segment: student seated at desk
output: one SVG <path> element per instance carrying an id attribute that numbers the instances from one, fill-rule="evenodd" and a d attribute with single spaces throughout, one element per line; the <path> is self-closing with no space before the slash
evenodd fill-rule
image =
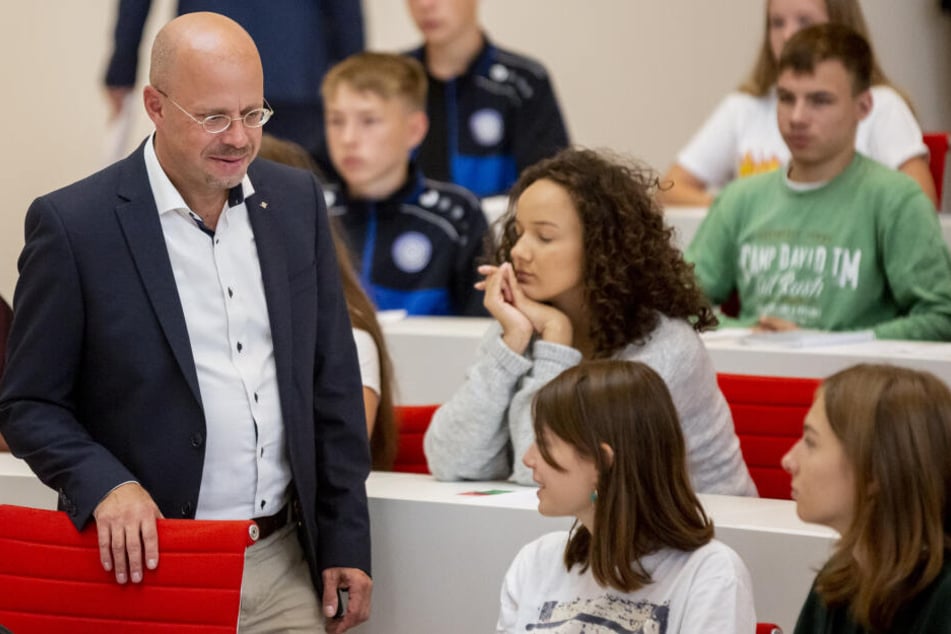
<path id="1" fill-rule="evenodd" d="M 887 365 L 857 365 L 825 379 L 803 424 L 803 436 L 781 461 L 792 477 L 792 492 L 800 519 L 829 526 L 842 535 L 831 556 L 817 576 L 794 629 L 795 634 L 918 634 L 951 632 L 951 408 L 951 393 L 945 383 L 929 373 Z"/>
<path id="2" fill-rule="evenodd" d="M 736 178 L 774 170 L 789 162 L 790 152 L 776 122 L 778 61 L 785 42 L 801 28 L 820 23 L 837 23 L 850 27 L 868 40 L 868 33 L 859 0 L 767 0 L 765 26 L 762 46 L 750 77 L 737 91 L 728 95 L 680 153 L 664 180 L 673 185 L 660 194 L 665 204 L 709 206 L 713 198 L 710 190 L 719 188 Z M 872 104 L 868 115 L 859 125 L 853 145 L 859 152 L 893 169 L 900 170 L 913 178 L 935 205 L 937 199 L 920 127 L 906 100 L 891 84 L 877 63 L 872 59 Z"/>
<path id="3" fill-rule="evenodd" d="M 701 224 L 686 253 L 706 294 L 715 303 L 722 303 L 736 290 L 740 301 L 740 315 L 735 324 L 770 330 L 791 330 L 799 327 L 834 331 L 872 330 L 879 339 L 951 340 L 951 262 L 933 206 L 913 180 L 859 154 L 853 147 L 857 125 L 871 110 L 871 49 L 859 34 L 840 24 L 823 24 L 799 31 L 786 45 L 780 59 L 777 85 L 779 126 L 793 156 L 787 168 L 737 181 L 724 189 Z"/>
<path id="4" fill-rule="evenodd" d="M 425 65 L 430 88 L 426 108 L 432 126 L 419 148 L 417 159 L 422 169 L 432 177 L 456 183 L 483 197 L 505 194 L 523 169 L 567 146 L 568 135 L 548 73 L 539 62 L 496 46 L 485 35 L 478 18 L 479 0 L 407 0 L 409 11 L 424 40 L 424 45 L 409 53 Z"/>
<path id="5" fill-rule="evenodd" d="M 379 310 L 402 309 L 413 315 L 484 315 L 481 293 L 472 287 L 477 278 L 475 260 L 482 252 L 487 222 L 476 197 L 462 187 L 427 179 L 410 159 L 410 154 L 427 132 L 427 120 L 425 112 L 426 76 L 419 62 L 396 54 L 364 53 L 350 57 L 331 69 L 324 80 L 322 90 L 325 103 L 327 141 L 333 166 L 341 181 L 325 187 L 329 212 L 339 220 L 363 287 Z"/>
<path id="6" fill-rule="evenodd" d="M 330 222 L 330 229 L 357 351 L 360 368 L 364 404 L 373 470 L 387 470 L 392 468 L 397 449 L 397 430 L 393 399 L 393 371 L 382 330 L 376 317 L 376 310 L 362 289 L 351 264 L 348 250 L 340 235 L 340 230 L 335 222 Z M 324 177 L 316 162 L 304 147 L 294 142 L 280 139 L 264 132 L 257 159 L 265 159 L 311 171 L 319 180 Z"/>
<path id="7" fill-rule="evenodd" d="M 664 378 L 672 394 L 686 437 L 690 475 L 697 491 L 753 496 L 757 492 L 742 458 L 729 409 L 718 388 L 714 368 L 698 333 L 717 322 L 679 251 L 671 244 L 671 230 L 666 227 L 653 195 L 657 177 L 650 171 L 588 150 L 568 149 L 527 169 L 513 188 L 511 209 L 502 220 L 501 244 L 495 254 L 495 265 L 481 267 L 486 308 L 496 321 L 480 344 L 478 358 L 460 389 L 436 411 L 423 441 L 430 471 L 440 480 L 510 478 L 522 484 L 532 484 L 531 472 L 520 461 L 534 440 L 530 404 L 538 389 L 565 369 L 591 358 L 616 358 L 646 362 Z"/>
<path id="8" fill-rule="evenodd" d="M 497 632 L 505 634 L 532 630 L 585 631 L 582 623 L 600 623 L 596 631 L 684 633 L 753 633 L 756 624 L 751 578 L 742 560 L 731 548 L 713 539 L 715 530 L 691 487 L 687 467 L 684 440 L 668 390 L 658 374 L 642 363 L 612 360 L 587 361 L 565 371 L 537 392 L 534 403 L 535 440 L 523 459 L 538 484 L 539 513 L 548 516 L 575 516 L 573 530 L 548 534 L 522 548 L 504 578 Z"/>

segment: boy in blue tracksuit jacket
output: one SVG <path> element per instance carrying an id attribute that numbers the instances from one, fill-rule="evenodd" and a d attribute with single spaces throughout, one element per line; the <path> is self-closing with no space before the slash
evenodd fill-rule
<path id="1" fill-rule="evenodd" d="M 472 288 L 478 277 L 475 262 L 482 252 L 488 225 L 476 196 L 459 186 L 427 179 L 409 157 L 426 132 L 427 121 L 424 109 L 426 86 L 425 72 L 417 61 L 396 54 L 364 53 L 352 57 L 331 69 L 323 83 L 328 147 L 338 181 L 325 187 L 329 214 L 335 216 L 346 240 L 364 289 L 380 310 L 403 309 L 414 315 L 483 315 L 482 293 Z"/>
<path id="2" fill-rule="evenodd" d="M 427 108 L 430 124 L 428 134 L 419 148 L 416 158 L 421 169 L 431 177 L 456 183 L 482 197 L 505 194 L 524 168 L 555 153 L 569 144 L 568 134 L 547 71 L 540 63 L 496 46 L 485 37 L 477 18 L 478 0 L 447 2 L 419 2 L 409 0 L 410 12 L 425 40 L 424 45 L 408 54 L 424 63 L 429 81 Z"/>

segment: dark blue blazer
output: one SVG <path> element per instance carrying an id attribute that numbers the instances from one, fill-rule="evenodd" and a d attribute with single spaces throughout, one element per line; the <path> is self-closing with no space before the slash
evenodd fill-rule
<path id="1" fill-rule="evenodd" d="M 185 320 L 140 147 L 133 155 L 81 181 L 33 201 L 26 218 L 26 243 L 20 258 L 7 365 L 0 388 L 0 429 L 16 455 L 25 459 L 42 481 L 59 492 L 60 507 L 68 512 L 77 527 L 83 527 L 105 494 L 123 481 L 136 480 L 146 488 L 167 518 L 193 518 L 197 504 L 204 456 L 205 420 Z M 357 359 L 319 185 L 310 173 L 257 159 L 248 171 L 256 192 L 246 200 L 261 267 L 272 334 L 280 397 L 295 491 L 301 503 L 301 538 L 318 587 L 321 569 L 338 565 L 370 571 L 369 524 L 364 483 L 370 466 Z"/>

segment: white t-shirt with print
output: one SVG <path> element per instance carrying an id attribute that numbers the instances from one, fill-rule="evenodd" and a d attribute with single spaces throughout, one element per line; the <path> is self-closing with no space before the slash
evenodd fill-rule
<path id="1" fill-rule="evenodd" d="M 712 188 L 719 188 L 736 178 L 774 170 L 789 161 L 790 153 L 780 133 L 776 116 L 777 100 L 775 87 L 766 96 L 758 97 L 739 92 L 730 93 L 718 106 L 677 157 L 678 164 Z M 856 134 L 856 148 L 860 153 L 896 170 L 909 159 L 928 155 L 920 127 L 904 99 L 890 87 L 880 85 L 871 88 L 873 106 L 867 117 L 860 122 Z"/>
<path id="2" fill-rule="evenodd" d="M 567 572 L 562 557 L 569 533 L 563 531 L 548 534 L 523 547 L 510 566 L 502 585 L 500 614 L 497 626 L 498 634 L 533 631 L 555 634 L 612 634 L 623 631 L 650 634 L 687 634 L 713 632 L 720 634 L 753 634 L 756 623 L 751 580 L 745 564 L 733 550 L 715 539 L 691 553 L 666 548 L 643 558 L 642 563 L 653 579 L 652 583 L 632 593 L 625 593 L 599 585 L 589 570 L 581 574 L 577 565 Z"/>

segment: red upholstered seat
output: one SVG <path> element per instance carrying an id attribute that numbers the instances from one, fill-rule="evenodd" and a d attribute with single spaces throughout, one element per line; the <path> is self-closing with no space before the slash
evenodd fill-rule
<path id="1" fill-rule="evenodd" d="M 118 585 L 113 574 L 104 571 L 99 562 L 96 529 L 92 523 L 79 533 L 64 513 L 0 504 L 0 624 L 18 634 L 96 633 L 105 634 L 134 632 L 144 634 L 201 633 L 235 633 L 237 626 L 245 550 L 253 541 L 248 534 L 252 521 L 158 520 L 160 556 L 158 569 L 146 572 L 143 583 Z"/>
<path id="2" fill-rule="evenodd" d="M 438 405 L 403 405 L 395 407 L 398 430 L 398 447 L 396 456 L 393 466 L 393 471 L 430 474 L 423 449 L 423 438 Z"/>
<path id="3" fill-rule="evenodd" d="M 948 132 L 932 132 L 923 134 L 923 140 L 929 150 L 929 168 L 934 181 L 939 210 L 941 206 L 946 158 L 949 146 Z"/>
<path id="4" fill-rule="evenodd" d="M 761 497 L 785 499 L 790 499 L 790 477 L 783 470 L 780 463 L 782 457 L 801 435 L 803 419 L 812 403 L 815 392 L 820 383 L 821 379 L 718 374 L 718 382 L 731 410 L 742 453 Z"/>

